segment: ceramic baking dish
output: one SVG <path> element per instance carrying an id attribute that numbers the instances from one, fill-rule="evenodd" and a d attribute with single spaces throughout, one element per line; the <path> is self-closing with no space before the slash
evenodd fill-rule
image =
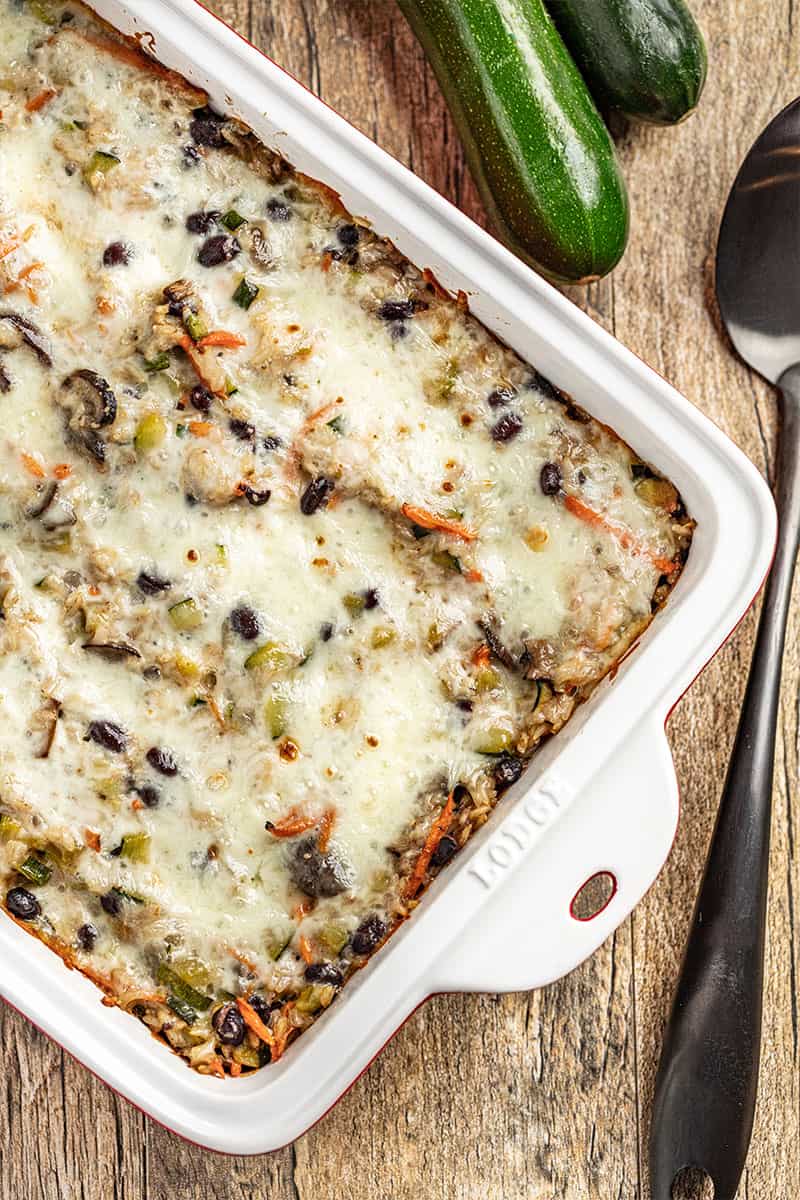
<path id="1" fill-rule="evenodd" d="M 337 1100 L 414 1008 L 432 993 L 447 990 L 515 991 L 543 985 L 575 967 L 617 927 L 651 885 L 670 849 L 678 818 L 677 783 L 663 728 L 671 707 L 741 618 L 766 575 L 775 542 L 775 518 L 771 495 L 756 469 L 730 441 L 671 387 L 451 205 L 359 133 L 193 0 L 94 0 L 99 14 L 211 94 L 214 105 L 236 113 L 298 168 L 336 188 L 349 210 L 368 219 L 420 267 L 430 267 L 445 287 L 464 290 L 477 317 L 675 482 L 698 524 L 688 564 L 669 602 L 620 669 L 541 752 L 480 833 L 434 883 L 414 916 L 348 985 L 341 999 L 273 1066 L 238 1080 L 198 1076 L 126 1013 L 101 1005 L 98 989 L 10 921 L 0 921 L 3 996 L 105 1081 L 166 1126 L 202 1145 L 229 1152 L 255 1153 L 280 1147 L 311 1125 Z M 571 916 L 571 901 L 585 880 L 600 870 L 612 874 L 617 888 L 603 912 L 583 923 Z"/>

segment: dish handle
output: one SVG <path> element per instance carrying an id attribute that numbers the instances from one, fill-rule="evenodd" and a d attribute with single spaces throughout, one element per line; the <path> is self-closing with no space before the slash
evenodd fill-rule
<path id="1" fill-rule="evenodd" d="M 568 780 L 559 776 L 557 762 L 518 803 L 470 862 L 467 872 L 471 883 L 487 892 L 485 900 L 436 966 L 431 991 L 467 991 L 502 992 L 534 989 L 562 977 L 594 952 L 624 920 L 654 882 L 672 846 L 680 813 L 677 780 L 662 722 L 652 716 L 634 728 L 623 748 L 571 796 Z M 587 881 L 601 875 L 611 896 L 590 919 L 579 919 L 577 898 Z M 531 825 L 541 827 L 531 835 L 524 831 Z"/>

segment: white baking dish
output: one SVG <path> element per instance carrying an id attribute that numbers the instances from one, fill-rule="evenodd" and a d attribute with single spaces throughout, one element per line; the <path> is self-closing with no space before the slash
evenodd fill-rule
<path id="1" fill-rule="evenodd" d="M 418 1003 L 436 991 L 462 989 L 496 991 L 535 988 L 564 974 L 585 958 L 617 927 L 651 885 L 669 851 L 678 819 L 678 794 L 663 724 L 673 704 L 743 616 L 768 570 L 775 539 L 775 515 L 770 493 L 757 471 L 726 437 L 672 388 L 484 232 L 192 0 L 94 0 L 98 13 L 127 34 L 138 34 L 159 59 L 210 92 L 214 104 L 235 112 L 299 168 L 337 189 L 350 210 L 369 219 L 418 265 L 430 267 L 445 286 L 469 293 L 472 310 L 499 335 L 675 481 L 699 525 L 687 567 L 669 603 L 620 670 L 542 751 L 487 825 L 432 887 L 414 917 L 346 988 L 341 998 L 277 1065 L 236 1081 L 198 1076 L 122 1011 L 101 1006 L 96 988 L 10 921 L 0 920 L 3 969 L 0 986 L 3 996 L 114 1088 L 173 1130 L 207 1147 L 244 1154 L 274 1149 L 298 1136 L 336 1101 Z M 583 881 L 600 869 L 613 873 L 618 887 L 607 908 L 584 924 L 570 916 L 570 902 Z"/>

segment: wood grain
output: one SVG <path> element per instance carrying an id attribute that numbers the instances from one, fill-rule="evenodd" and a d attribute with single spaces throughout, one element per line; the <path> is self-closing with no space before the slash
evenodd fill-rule
<path id="1" fill-rule="evenodd" d="M 354 1088 L 322 1123 L 289 1149 L 256 1159 L 223 1159 L 184 1144 L 121 1102 L 9 1009 L 0 1014 L 4 1094 L 0 1112 L 0 1200 L 340 1200 L 645 1200 L 648 1115 L 660 1041 L 732 739 L 755 627 L 752 613 L 675 711 L 668 728 L 682 788 L 683 818 L 674 851 L 659 881 L 630 921 L 584 966 L 555 986 L 531 995 L 438 997 L 419 1011 Z M 634 210 L 629 253 L 611 280 L 571 292 L 573 300 L 671 380 L 730 434 L 765 472 L 773 467 L 774 397 L 721 347 L 705 304 L 717 221 L 737 165 L 765 121 L 795 94 L 800 56 L 800 17 L 792 0 L 693 0 L 708 41 L 712 75 L 699 113 L 677 130 L 621 128 L 618 141 Z M 409 30 L 389 0 L 220 0 L 211 6 L 363 130 L 479 221 L 481 209 L 442 99 Z M 788 640 L 776 778 L 762 1084 L 754 1138 L 739 1200 L 788 1200 L 800 1194 L 800 1054 L 798 1047 L 798 811 L 798 692 L 800 688 L 800 622 L 796 606 Z"/>

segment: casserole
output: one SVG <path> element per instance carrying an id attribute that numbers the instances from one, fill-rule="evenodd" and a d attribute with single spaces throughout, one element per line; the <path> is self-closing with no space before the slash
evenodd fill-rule
<path id="1" fill-rule="evenodd" d="M 624 669 L 612 691 L 601 703 L 597 701 L 586 714 L 582 714 L 575 728 L 570 727 L 565 745 L 551 746 L 546 754 L 536 764 L 535 773 L 540 776 L 545 773 L 540 785 L 537 802 L 528 801 L 523 810 L 516 811 L 517 824 L 506 830 L 506 819 L 498 832 L 503 831 L 503 840 L 497 843 L 491 840 L 486 848 L 488 857 L 483 861 L 477 853 L 481 846 L 470 848 L 468 862 L 472 863 L 471 875 L 473 882 L 472 887 L 476 882 L 482 889 L 490 889 L 494 880 L 502 875 L 504 866 L 509 868 L 513 865 L 511 852 L 507 847 L 507 838 L 511 837 L 513 845 L 523 851 L 527 843 L 532 846 L 537 830 L 547 823 L 548 815 L 553 815 L 561 808 L 566 808 L 570 794 L 578 794 L 586 777 L 580 772 L 587 767 L 586 750 L 590 744 L 588 736 L 581 742 L 581 733 L 590 726 L 603 737 L 603 716 L 608 713 L 607 722 L 612 734 L 604 743 L 606 753 L 613 752 L 620 736 L 625 734 L 632 724 L 627 725 L 621 718 L 619 699 L 622 694 L 632 694 L 630 680 L 636 677 L 638 663 L 632 663 Z M 387 973 L 390 963 L 399 963 L 401 974 L 406 972 L 402 965 L 403 955 L 413 943 L 416 948 L 412 953 L 419 965 L 421 956 L 422 938 L 414 936 L 414 928 L 403 931 L 383 957 L 378 959 L 369 973 L 351 990 L 341 1011 L 337 1011 L 329 1017 L 326 1028 L 338 1028 L 340 1040 L 344 1036 L 343 1044 L 348 1047 L 348 1061 L 352 1062 L 356 1052 L 355 1043 L 348 1037 L 346 1013 L 357 1008 L 357 997 L 369 996 L 374 990 L 376 980 L 392 978 Z M 442 914 L 446 912 L 445 891 L 448 901 L 451 893 L 458 895 L 457 880 L 465 880 L 464 864 L 459 864 L 459 868 L 438 897 L 435 904 L 433 896 L 415 919 L 417 929 L 425 922 L 429 937 L 425 943 L 425 956 L 432 952 L 439 967 L 442 961 L 434 934 L 436 926 L 432 919 L 435 912 Z M 595 398 L 591 406 L 604 418 L 614 424 L 659 466 L 666 460 L 666 454 L 660 458 L 646 446 L 644 424 L 629 420 L 627 429 L 620 418 L 610 415 L 614 410 L 614 405 L 611 401 L 606 408 L 601 409 Z M 321 1089 L 309 1089 L 307 1080 L 303 1081 L 302 1064 L 306 1062 L 305 1047 L 301 1047 L 292 1061 L 291 1084 L 289 1089 L 300 1088 L 292 1092 L 307 1115 L 313 1116 L 314 1108 L 308 1100 L 313 1091 L 316 1101 Z M 499 321 L 497 311 L 489 319 L 478 309 L 478 303 L 484 304 L 485 290 L 475 307 L 484 320 L 520 349 L 544 364 L 544 350 L 531 349 L 532 342 L 522 339 L 522 329 L 517 329 L 513 324 L 506 327 Z M 379 229 L 393 234 L 403 248 L 418 260 L 431 263 L 441 279 L 443 274 L 439 262 L 431 258 L 430 251 L 408 247 L 408 238 L 404 246 L 402 234 L 397 235 L 391 225 L 387 229 L 387 222 L 390 218 L 391 205 L 383 214 L 375 215 L 374 205 L 372 210 L 367 212 Z M 447 940 L 451 940 L 459 924 L 471 915 L 477 916 L 478 909 L 484 906 L 477 899 L 479 893 L 473 892 L 464 898 L 466 903 L 456 905 L 460 910 L 458 919 L 454 922 L 446 918 L 439 932 Z M 287 141 L 287 155 L 311 173 L 321 176 L 335 184 L 339 183 L 327 165 L 306 165 L 300 147 L 294 147 Z M 652 688 L 654 678 L 664 684 L 666 694 L 666 679 L 660 677 L 658 661 L 650 653 L 648 675 L 648 689 Z M 288 1077 L 289 1058 L 275 1070 L 275 1088 Z M 275 141 L 274 134 L 264 130 L 247 112 L 246 105 L 241 105 L 242 115 L 252 124 L 256 125 L 268 141 Z M 167 32 L 166 50 L 159 46 L 160 56 L 181 69 L 186 69 L 180 60 L 170 59 L 168 52 L 169 33 Z M 341 187 L 346 203 L 358 211 L 364 211 L 364 205 L 351 197 L 345 188 Z M 741 545 L 746 543 L 744 514 L 740 514 L 738 533 Z M 459 281 L 468 289 L 474 289 L 475 281 L 467 270 Z M 491 273 L 491 264 L 489 255 L 478 273 L 484 285 L 486 272 Z M 559 375 L 553 371 L 559 384 L 570 386 L 567 382 L 567 369 L 565 364 Z M 573 755 L 572 774 L 568 768 L 570 747 L 577 743 L 580 751 Z M 315 1031 L 311 1045 L 325 1044 L 323 1031 Z M 280 97 L 277 93 L 271 106 L 274 113 L 281 107 Z M 624 881 L 620 881 L 618 895 L 611 907 L 619 908 L 618 900 L 622 894 Z M 288 1106 L 274 1093 L 282 1112 L 288 1113 Z M 756 512 L 754 520 L 757 525 L 759 516 L 764 521 L 763 500 L 762 496 L 762 511 Z M 568 822 L 575 806 L 570 806 L 564 817 L 564 823 Z M 649 653 L 655 644 L 655 638 L 647 640 L 646 649 Z M 700 515 L 689 494 L 685 487 L 690 507 Z M 669 628 L 675 625 L 676 613 L 670 612 Z M 590 356 L 587 350 L 582 349 L 582 366 Z M 666 468 L 681 481 L 681 476 L 669 464 Z M 714 485 L 718 493 L 723 490 L 722 481 L 718 480 Z M 675 601 L 677 610 L 677 597 L 686 595 L 685 588 L 676 593 Z M 572 386 L 578 399 L 582 398 L 580 389 Z M 420 212 L 417 216 L 417 223 L 426 224 Z M 583 381 L 583 394 L 588 395 L 585 375 Z M 693 617 L 692 635 L 696 634 L 697 624 Z M 569 322 L 565 322 L 560 331 L 563 335 Z M 729 512 L 732 507 L 729 496 L 726 500 Z M 665 677 L 668 673 L 665 661 L 662 665 Z M 165 21 L 172 6 L 164 10 Z M 603 812 L 603 821 L 608 822 L 608 813 Z M 176 5 L 175 16 L 179 21 L 179 9 Z M 668 627 L 665 621 L 661 627 L 664 632 Z M 143 10 L 149 18 L 147 6 L 142 6 Z M 325 164 L 325 155 L 317 162 Z M 618 405 L 621 414 L 624 410 L 624 405 Z M 644 650 L 639 661 L 644 661 L 645 654 Z M 505 956 L 500 953 L 499 958 L 505 962 Z M 451 282 L 445 275 L 442 282 Z M 652 438 L 650 444 L 656 449 L 655 443 Z M 511 276 L 512 268 L 509 263 L 508 271 Z M 398 1004 L 405 1003 L 406 995 Z M 662 638 L 666 641 L 666 634 L 662 632 Z M 595 787 L 599 786 L 595 775 Z M 758 504 L 754 502 L 754 507 L 758 510 Z M 509 926 L 506 918 L 504 927 Z M 557 765 L 558 775 L 554 774 Z M 393 999 L 398 1003 L 396 994 Z M 541 339 L 543 347 L 545 339 Z M 637 673 L 644 677 L 643 672 Z"/>

